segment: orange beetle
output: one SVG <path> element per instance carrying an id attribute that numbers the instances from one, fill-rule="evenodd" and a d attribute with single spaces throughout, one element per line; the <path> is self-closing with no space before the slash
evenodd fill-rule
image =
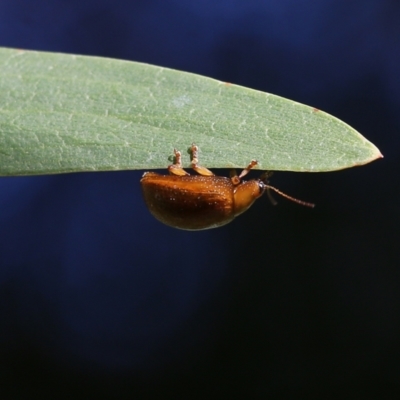
<path id="1" fill-rule="evenodd" d="M 254 159 L 239 175 L 233 170 L 230 178 L 215 175 L 208 169 L 198 165 L 198 148 L 194 143 L 191 147 L 191 166 L 199 175 L 190 175 L 182 168 L 181 159 L 181 153 L 174 148 L 175 163 L 167 167 L 171 175 L 162 175 L 152 172 L 145 172 L 141 180 L 141 184 L 145 201 L 152 215 L 162 222 L 175 228 L 187 230 L 201 230 L 214 228 L 225 225 L 244 212 L 266 191 L 273 190 L 282 196 L 305 206 L 314 207 L 314 205 L 291 197 L 268 184 L 269 172 L 264 173 L 260 178 L 242 182 L 242 178 L 258 163 Z"/>

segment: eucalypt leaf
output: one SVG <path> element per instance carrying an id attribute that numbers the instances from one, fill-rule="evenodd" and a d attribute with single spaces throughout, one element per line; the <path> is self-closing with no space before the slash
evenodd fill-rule
<path id="1" fill-rule="evenodd" d="M 174 147 L 185 150 L 194 142 L 200 147 L 202 163 L 209 168 L 243 167 L 252 159 L 258 159 L 258 168 L 266 170 L 306 171 L 313 172 L 337 170 L 367 163 L 381 157 L 379 150 L 350 126 L 326 113 L 284 98 L 189 73 L 139 63 L 103 58 L 0 48 L 0 176 L 66 173 L 70 172 L 165 168 Z M 189 157 L 183 157 L 185 168 L 189 163 Z"/>

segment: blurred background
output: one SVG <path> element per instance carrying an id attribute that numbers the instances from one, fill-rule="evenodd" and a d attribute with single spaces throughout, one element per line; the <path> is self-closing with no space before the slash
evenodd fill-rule
<path id="1" fill-rule="evenodd" d="M 326 111 L 350 124 L 378 147 L 386 158 L 360 168 L 321 174 L 275 173 L 271 183 L 291 195 L 318 204 L 314 211 L 281 199 L 275 208 L 263 197 L 245 214 L 221 229 L 199 232 L 185 232 L 166 227 L 151 217 L 143 202 L 139 184 L 142 171 L 130 171 L 0 179 L 0 399 L 163 398 L 297 399 L 400 398 L 400 298 L 399 209 L 400 3 L 392 0 L 245 0 L 195 1 L 125 0 L 1 0 L 0 5 L 0 46 L 101 56 L 144 62 L 196 73 L 280 95 Z"/>

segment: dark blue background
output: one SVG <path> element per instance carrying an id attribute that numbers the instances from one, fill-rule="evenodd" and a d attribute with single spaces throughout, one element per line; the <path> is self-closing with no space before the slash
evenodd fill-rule
<path id="1" fill-rule="evenodd" d="M 231 224 L 218 230 L 192 233 L 167 228 L 152 218 L 143 204 L 139 184 L 141 172 L 95 173 L 0 179 L 0 398 L 166 398 L 289 398 L 397 398 L 400 394 L 400 256 L 399 249 L 400 5 L 394 0 L 269 0 L 171 1 L 75 0 L 1 0 L 0 5 L 0 46 L 104 56 L 140 61 L 193 72 L 278 94 L 325 110 L 353 126 L 379 147 L 386 158 L 365 167 L 327 174 L 274 174 L 273 184 L 294 196 L 317 203 L 315 211 L 279 199 L 279 206 L 272 207 L 265 196 L 251 210 Z"/>

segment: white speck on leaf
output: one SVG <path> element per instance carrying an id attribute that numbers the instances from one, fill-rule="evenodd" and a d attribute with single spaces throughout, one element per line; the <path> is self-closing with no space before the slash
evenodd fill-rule
<path id="1" fill-rule="evenodd" d="M 182 96 L 175 98 L 172 101 L 173 105 L 178 108 L 182 108 L 184 106 L 188 104 L 192 101 L 190 97 L 186 95 L 182 95 Z"/>

